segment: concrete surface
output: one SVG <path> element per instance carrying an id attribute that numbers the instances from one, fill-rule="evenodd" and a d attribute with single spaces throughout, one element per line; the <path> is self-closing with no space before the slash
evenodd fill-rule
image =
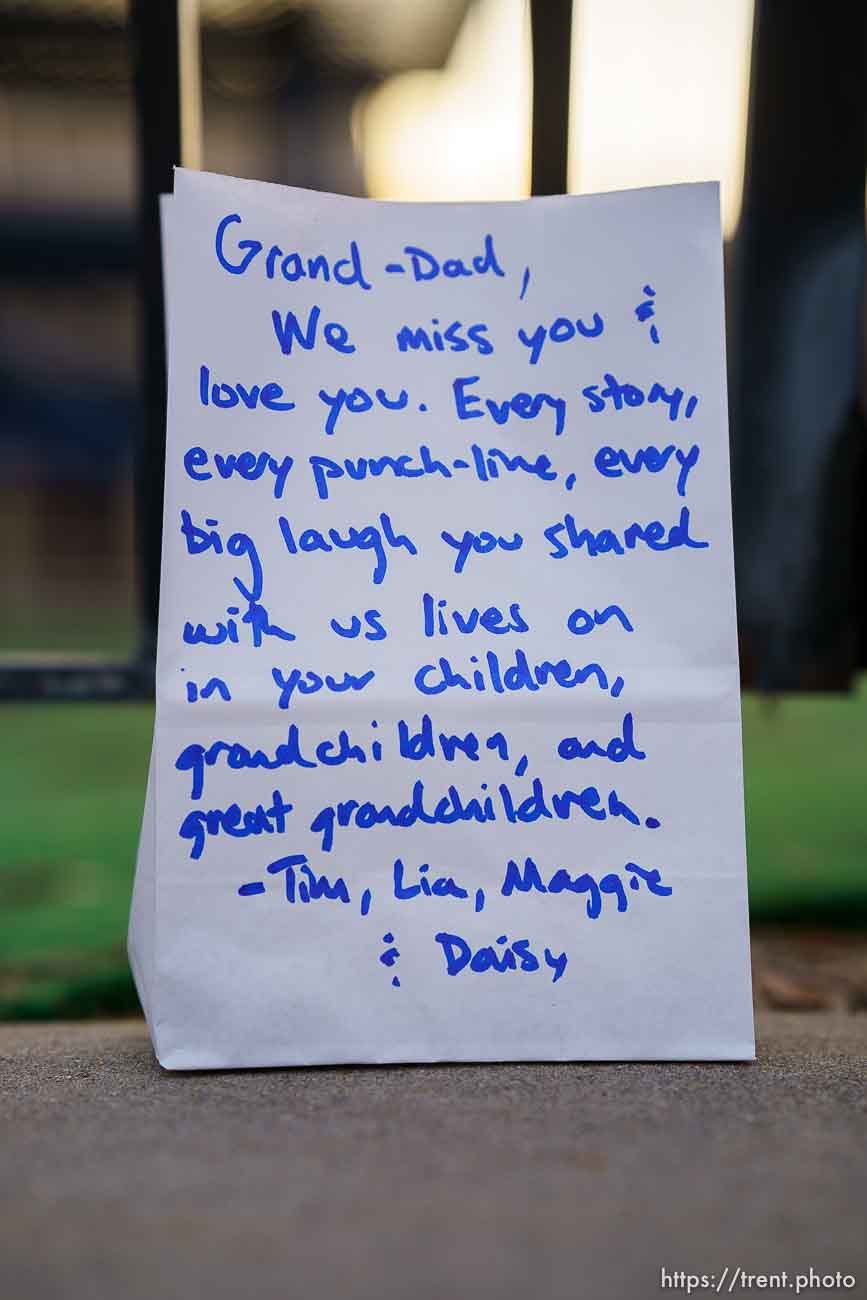
<path id="1" fill-rule="evenodd" d="M 866 1014 L 764 1012 L 759 1019 L 760 1058 L 755 1065 L 534 1065 L 280 1070 L 168 1076 L 155 1064 L 140 1022 L 0 1026 L 0 1296 L 16 1300 L 152 1300 L 338 1298 L 389 1300 L 544 1297 L 638 1298 L 660 1294 L 660 1267 L 721 1276 L 725 1267 L 753 1272 L 849 1272 L 859 1279 L 854 1290 L 822 1290 L 822 1294 L 867 1294 L 865 1115 Z"/>

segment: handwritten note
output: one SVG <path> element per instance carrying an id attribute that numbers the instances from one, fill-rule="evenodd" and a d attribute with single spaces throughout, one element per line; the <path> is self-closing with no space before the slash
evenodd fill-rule
<path id="1" fill-rule="evenodd" d="M 130 955 L 160 1061 L 173 1068 L 340 1062 L 521 1059 L 742 1058 L 753 1056 L 724 366 L 721 244 L 716 184 L 490 205 L 384 205 L 179 170 L 164 214 L 170 355 L 166 488 L 155 737 L 131 922 Z"/>

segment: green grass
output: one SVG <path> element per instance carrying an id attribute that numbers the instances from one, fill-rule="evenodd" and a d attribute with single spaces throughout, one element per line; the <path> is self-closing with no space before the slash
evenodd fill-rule
<path id="1" fill-rule="evenodd" d="M 124 952 L 126 923 L 152 727 L 152 708 L 135 704 L 24 704 L 0 706 L 2 817 L 0 841 L 0 1018 L 117 1013 L 136 1006 Z M 770 701 L 748 696 L 744 705 L 745 766 L 751 910 L 755 919 L 835 920 L 863 924 L 867 921 L 867 796 L 863 734 L 867 726 L 867 680 L 855 695 L 844 697 L 793 697 Z"/>
<path id="2" fill-rule="evenodd" d="M 867 922 L 867 684 L 865 677 L 853 695 L 783 697 L 776 699 L 746 696 L 743 709 L 745 785 L 751 911 L 755 919 L 804 919 Z"/>
<path id="3" fill-rule="evenodd" d="M 89 609 L 84 612 L 77 608 L 65 609 L 54 606 L 48 612 L 40 606 L 34 609 L 13 607 L 0 630 L 0 653 L 30 658 L 45 653 L 64 652 L 92 654 L 122 661 L 130 658 L 134 651 L 139 632 L 136 610 L 132 608 Z"/>
<path id="4" fill-rule="evenodd" d="M 126 924 L 137 839 L 143 801 L 153 717 L 151 706 L 136 704 L 33 704 L 0 706 L 0 787 L 3 791 L 2 835 L 0 839 L 0 1017 L 134 1007 L 135 1003 L 124 954 Z"/>

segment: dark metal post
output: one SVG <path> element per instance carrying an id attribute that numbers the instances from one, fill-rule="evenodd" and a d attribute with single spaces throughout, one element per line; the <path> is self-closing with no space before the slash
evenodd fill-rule
<path id="1" fill-rule="evenodd" d="M 532 166 L 531 191 L 533 195 L 563 194 L 567 187 L 568 135 L 571 46 L 572 0 L 531 0 L 532 66 L 533 75 Z"/>
<path id="2" fill-rule="evenodd" d="M 162 267 L 159 216 L 159 195 L 173 190 L 173 167 L 181 161 L 179 30 L 177 0 L 129 0 L 134 51 L 138 176 L 138 249 L 137 272 L 140 329 L 141 421 L 136 472 L 136 499 L 142 621 L 141 664 L 152 671 L 156 644 L 165 455 L 166 363 Z"/>
<path id="3" fill-rule="evenodd" d="M 756 0 L 749 122 L 742 215 L 732 255 L 732 416 L 735 547 L 743 669 L 748 681 L 770 690 L 844 688 L 860 665 L 859 635 L 865 614 L 858 601 L 864 578 L 862 474 L 867 470 L 864 413 L 857 410 L 865 267 L 864 188 L 867 136 L 863 87 L 867 70 L 867 15 L 862 5 L 820 5 L 811 0 Z"/>

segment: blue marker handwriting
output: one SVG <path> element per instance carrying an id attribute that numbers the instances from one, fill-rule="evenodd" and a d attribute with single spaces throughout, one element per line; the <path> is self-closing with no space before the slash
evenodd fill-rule
<path id="1" fill-rule="evenodd" d="M 474 950 L 468 941 L 459 935 L 444 931 L 435 934 L 435 942 L 440 945 L 445 961 L 447 975 L 454 977 L 467 969 L 473 973 L 538 972 L 543 965 L 532 950 L 529 939 L 523 938 L 509 942 L 507 934 L 496 938 L 496 945 L 484 945 Z M 565 952 L 556 955 L 545 946 L 544 953 L 544 963 L 553 973 L 552 982 L 556 983 L 562 976 L 568 963 L 568 958 Z"/>
<path id="2" fill-rule="evenodd" d="M 641 323 L 653 319 L 655 315 L 655 304 L 656 290 L 650 285 L 646 283 L 643 287 L 643 293 L 647 296 L 636 307 L 634 311 L 637 321 Z M 656 346 L 661 342 L 656 323 L 652 323 L 649 328 L 650 339 Z"/>
<path id="3" fill-rule="evenodd" d="M 557 756 L 566 761 L 595 758 L 604 758 L 616 763 L 624 762 L 629 759 L 642 760 L 646 759 L 646 753 L 637 746 L 634 733 L 634 718 L 632 712 L 625 712 L 622 722 L 620 734 L 616 734 L 604 746 L 595 739 L 581 740 L 575 736 L 564 737 L 557 745 Z"/>
<path id="4" fill-rule="evenodd" d="M 272 322 L 276 338 L 284 355 L 292 355 L 293 344 L 298 344 L 303 350 L 310 351 L 315 348 L 318 340 L 321 309 L 317 304 L 309 309 L 306 326 L 302 326 L 295 312 L 290 310 L 282 314 L 276 309 L 272 311 Z M 351 343 L 348 328 L 339 322 L 330 321 L 325 323 L 322 329 L 322 336 L 327 346 L 342 355 L 352 355 L 356 350 L 356 346 Z"/>
<path id="5" fill-rule="evenodd" d="M 179 837 L 191 842 L 190 858 L 196 860 L 201 858 L 208 837 L 220 834 L 226 834 L 234 838 L 244 838 L 266 834 L 285 834 L 287 814 L 291 813 L 293 806 L 285 801 L 279 791 L 274 790 L 272 804 L 266 809 L 261 803 L 251 810 L 242 810 L 238 803 L 233 803 L 224 809 L 193 809 L 184 817 L 179 830 Z"/>
<path id="6" fill-rule="evenodd" d="M 586 871 L 574 875 L 564 868 L 558 868 L 546 873 L 546 881 L 533 859 L 528 857 L 520 868 L 515 860 L 509 860 L 501 889 L 502 895 L 508 897 L 517 892 L 524 893 L 535 892 L 551 895 L 568 894 L 587 895 L 586 914 L 590 920 L 597 920 L 603 911 L 603 896 L 610 895 L 617 899 L 617 912 L 622 913 L 628 910 L 627 884 L 632 891 L 638 891 L 642 884 L 649 893 L 663 898 L 672 894 L 672 888 L 661 884 L 661 872 L 656 868 L 646 869 L 633 862 L 626 863 L 623 869 L 628 874 L 625 879 L 615 872 L 608 872 L 598 880 Z"/>
<path id="7" fill-rule="evenodd" d="M 205 518 L 203 527 L 194 523 L 188 510 L 182 508 L 180 530 L 185 539 L 188 555 L 198 555 L 212 551 L 218 555 L 225 553 L 236 558 L 247 558 L 251 568 L 251 581 L 249 587 L 236 576 L 232 581 L 247 601 L 254 603 L 260 600 L 263 589 L 263 570 L 255 543 L 249 535 L 240 531 L 232 533 L 224 542 L 219 529 L 219 521 L 215 518 Z"/>
<path id="8" fill-rule="evenodd" d="M 289 708 L 292 698 L 296 691 L 301 695 L 317 694 L 324 690 L 328 693 L 341 694 L 349 691 L 360 692 L 375 678 L 375 672 L 371 669 L 361 674 L 345 672 L 341 679 L 330 673 L 321 674 L 309 669 L 292 668 L 287 674 L 275 666 L 272 670 L 272 677 L 278 689 L 278 707 L 285 710 Z"/>
<path id="9" fill-rule="evenodd" d="M 379 610 L 373 609 L 364 610 L 363 623 L 360 615 L 353 615 L 347 625 L 336 618 L 331 619 L 329 625 L 334 633 L 344 639 L 354 640 L 359 638 L 362 634 L 364 639 L 370 641 L 378 641 L 387 639 L 387 631 L 382 621 L 382 616 Z"/>
<path id="10" fill-rule="evenodd" d="M 421 716 L 417 729 L 403 718 L 397 721 L 398 752 L 401 758 L 412 761 L 441 758 L 447 762 L 453 762 L 459 756 L 476 763 L 484 751 L 496 753 L 503 762 L 509 761 L 509 746 L 506 736 L 499 730 L 481 739 L 472 730 L 464 733 L 435 732 L 431 717 L 426 713 Z"/>
<path id="11" fill-rule="evenodd" d="M 497 606 L 490 606 L 480 611 L 476 606 L 463 613 L 455 608 L 449 609 L 448 601 L 444 598 L 435 599 L 430 593 L 423 593 L 422 598 L 422 616 L 424 636 L 428 638 L 445 637 L 455 630 L 462 635 L 469 635 L 479 630 L 500 636 L 511 633 L 522 634 L 529 631 L 529 625 L 521 614 L 519 602 L 513 602 L 509 605 L 507 614 Z"/>
<path id="12" fill-rule="evenodd" d="M 269 381 L 262 385 L 255 383 L 248 387 L 237 380 L 231 383 L 224 381 L 212 381 L 209 366 L 201 365 L 199 369 L 199 399 L 202 405 L 224 410 L 232 409 L 241 405 L 252 411 L 260 407 L 272 412 L 287 412 L 295 409 L 295 403 L 286 398 L 282 385 L 275 381 Z"/>
<path id="13" fill-rule="evenodd" d="M 252 749 L 238 740 L 217 739 L 208 744 L 189 742 L 179 753 L 175 763 L 176 771 L 190 773 L 191 779 L 190 799 L 197 802 L 204 794 L 206 770 L 220 766 L 231 772 L 254 770 L 272 771 L 284 768 L 313 770 L 319 767 L 336 768 L 348 763 L 363 765 L 382 761 L 384 745 L 374 719 L 371 725 L 377 736 L 368 742 L 363 742 L 342 727 L 335 737 L 331 734 L 305 742 L 298 724 L 293 723 L 288 727 L 285 740 L 279 742 L 271 753 L 259 748 Z M 438 756 L 450 763 L 463 759 L 476 763 L 484 752 L 508 763 L 510 755 L 508 740 L 500 730 L 478 737 L 475 732 L 453 733 L 435 730 L 430 716 L 424 713 L 419 720 L 398 719 L 393 730 L 394 752 L 411 763 Z"/>
<path id="14" fill-rule="evenodd" d="M 684 404 L 685 392 L 679 385 L 669 390 L 657 380 L 646 389 L 632 383 L 618 381 L 613 374 L 606 372 L 603 377 L 605 386 L 597 384 L 589 385 L 580 390 L 587 401 L 587 410 L 595 415 L 609 409 L 619 411 L 644 405 L 661 403 L 667 409 L 669 421 L 675 422 L 682 413 L 684 419 L 692 418 L 700 399 L 694 394 L 689 396 Z"/>
<path id="15" fill-rule="evenodd" d="M 350 892 L 343 877 L 338 876 L 332 881 L 325 875 L 317 875 L 309 865 L 305 854 L 293 854 L 275 860 L 268 864 L 267 871 L 273 875 L 284 874 L 285 900 L 292 904 L 299 902 L 304 904 L 321 900 L 349 904 L 351 900 Z"/>
<path id="16" fill-rule="evenodd" d="M 393 895 L 396 901 L 405 901 L 423 897 L 449 897 L 463 900 L 469 897 L 468 891 L 456 883 L 452 876 L 430 876 L 430 865 L 426 863 L 418 865 L 415 882 L 408 879 L 407 870 L 402 860 L 398 858 L 393 863 Z"/>
<path id="17" fill-rule="evenodd" d="M 351 241 L 347 254 L 334 258 L 320 251 L 310 255 L 295 251 L 286 251 L 273 243 L 266 252 L 262 241 L 252 238 L 239 238 L 241 231 L 234 229 L 236 225 L 243 226 L 242 217 L 235 212 L 222 217 L 215 231 L 215 251 L 217 260 L 224 270 L 233 275 L 243 275 L 252 266 L 269 280 L 281 279 L 292 284 L 306 278 L 369 290 L 371 286 L 363 271 L 361 256 L 356 240 Z"/>
<path id="18" fill-rule="evenodd" d="M 498 654 L 491 650 L 485 652 L 484 665 L 477 654 L 469 657 L 470 667 L 461 672 L 456 669 L 449 658 L 441 657 L 435 662 L 421 665 L 414 674 L 415 689 L 425 696 L 440 695 L 451 690 L 470 691 L 500 695 L 521 691 L 536 693 L 550 685 L 566 689 L 582 686 L 589 681 L 600 690 L 617 699 L 626 684 L 619 675 L 611 679 L 601 664 L 594 662 L 576 666 L 565 658 L 554 660 L 547 659 L 531 663 L 523 649 L 513 651 L 511 663 L 505 664 Z"/>
<path id="19" fill-rule="evenodd" d="M 529 362 L 532 366 L 537 364 L 548 340 L 554 343 L 563 343 L 572 341 L 576 336 L 587 339 L 599 337 L 604 331 L 604 321 L 598 312 L 594 312 L 592 322 L 588 324 L 580 318 L 557 317 L 548 327 L 540 323 L 530 334 L 522 328 L 517 329 L 517 338 L 529 351 Z"/>
<path id="20" fill-rule="evenodd" d="M 425 282 L 435 280 L 441 276 L 447 279 L 454 279 L 490 274 L 503 278 L 505 274 L 498 259 L 491 234 L 485 234 L 482 252 L 471 257 L 443 256 L 441 249 L 435 256 L 431 251 L 412 244 L 405 245 L 402 251 L 407 259 L 408 265 L 396 260 L 385 265 L 385 272 L 391 275 L 409 273 L 415 282 Z"/>
<path id="21" fill-rule="evenodd" d="M 417 547 L 410 537 L 402 533 L 396 533 L 389 516 L 382 512 L 379 517 L 379 525 L 367 524 L 360 527 L 349 526 L 344 533 L 333 527 L 324 531 L 314 528 L 307 528 L 301 531 L 297 539 L 288 519 L 279 515 L 278 522 L 287 551 L 292 555 L 320 552 L 331 553 L 337 550 L 371 551 L 376 557 L 371 579 L 374 585 L 382 584 L 388 568 L 388 551 L 402 549 L 412 556 L 418 555 Z"/>
<path id="22" fill-rule="evenodd" d="M 211 698 L 212 696 L 217 695 L 225 702 L 231 702 L 232 696 L 228 685 L 225 680 L 219 677 L 213 676 L 203 685 L 199 687 L 198 683 L 188 677 L 185 683 L 187 702 L 194 703 Z"/>
<path id="23" fill-rule="evenodd" d="M 308 460 L 319 500 L 329 500 L 332 496 L 332 484 L 336 482 L 355 483 L 386 476 L 396 480 L 417 479 L 429 476 L 448 481 L 465 470 L 484 483 L 497 480 L 503 474 L 524 474 L 542 481 L 555 481 L 558 475 L 546 453 L 531 454 L 511 453 L 497 447 L 484 448 L 473 442 L 465 454 L 446 461 L 438 458 L 426 444 L 421 444 L 417 451 L 388 455 L 333 458 L 320 455 L 311 455 Z"/>
<path id="24" fill-rule="evenodd" d="M 553 559 L 565 559 L 571 552 L 584 551 L 591 557 L 612 554 L 620 556 L 641 546 L 655 552 L 661 552 L 679 548 L 706 549 L 711 543 L 693 538 L 690 532 L 690 513 L 688 507 L 683 506 L 677 522 L 667 527 L 659 519 L 643 524 L 633 522 L 620 532 L 608 528 L 595 531 L 586 527 L 580 527 L 571 513 L 565 514 L 563 519 L 544 529 L 544 536 L 553 548 L 548 553 Z"/>
<path id="25" fill-rule="evenodd" d="M 192 710 L 174 765 L 191 801 L 173 823 L 193 862 L 219 850 L 254 859 L 256 846 L 231 846 L 233 840 L 275 835 L 248 880 L 234 874 L 230 889 L 244 901 L 271 892 L 291 905 L 333 904 L 363 917 L 394 989 L 413 968 L 412 935 L 395 922 L 433 906 L 426 958 L 438 979 L 486 977 L 539 974 L 538 993 L 563 979 L 571 959 L 518 923 L 476 928 L 505 905 L 518 917 L 558 908 L 577 929 L 649 907 L 673 893 L 656 867 L 603 864 L 612 822 L 637 857 L 669 808 L 647 811 L 638 786 L 655 759 L 614 658 L 635 652 L 653 607 L 641 584 L 619 592 L 604 577 L 629 578 L 631 564 L 579 566 L 596 557 L 707 549 L 691 476 L 702 458 L 700 397 L 688 387 L 689 371 L 665 378 L 654 285 L 636 277 L 617 321 L 606 304 L 560 281 L 560 298 L 547 299 L 522 255 L 515 273 L 503 266 L 492 233 L 472 232 L 454 241 L 409 224 L 375 257 L 347 235 L 329 240 L 327 223 L 306 226 L 308 246 L 296 249 L 290 221 L 271 243 L 236 211 L 209 226 L 207 250 L 215 276 L 243 302 L 265 293 L 258 338 L 270 346 L 271 362 L 233 366 L 229 349 L 198 353 L 183 377 L 197 441 L 182 453 L 182 476 L 194 508 L 178 512 L 186 555 L 229 558 L 193 564 L 193 582 L 223 572 L 228 590 L 182 622 L 182 642 L 205 655 L 190 654 L 187 701 L 216 700 Z M 247 673 L 228 671 L 220 646 L 257 649 L 271 722 L 233 732 L 231 702 L 251 692 Z M 583 865 L 546 863 L 532 846 L 544 825 L 568 824 Z M 615 375 L 619 340 L 630 337 L 648 365 Z M 292 630 L 271 617 L 276 561 L 282 602 L 295 595 Z M 349 858 L 361 834 L 383 856 L 365 881 L 369 853 Z M 545 600 L 536 608 L 529 576 L 533 562 Z M 550 569 L 545 559 L 574 559 L 574 569 Z M 572 357 L 572 378 L 547 377 Z M 650 475 L 669 504 L 651 504 Z M 694 561 L 656 561 L 668 574 Z M 635 335 L 636 323 L 649 332 L 653 353 Z M 357 308 L 382 301 L 374 319 Z M 496 857 L 482 852 L 488 826 Z M 225 889 L 222 869 L 208 887 Z"/>
<path id="26" fill-rule="evenodd" d="M 285 455 L 279 460 L 266 450 L 256 453 L 248 450 L 223 454 L 216 452 L 209 453 L 205 448 L 197 445 L 188 449 L 183 458 L 183 466 L 188 477 L 198 482 L 210 481 L 214 476 L 210 466 L 212 465 L 221 479 L 228 480 L 235 475 L 247 481 L 259 480 L 266 474 L 273 475 L 273 494 L 275 499 L 281 499 L 294 462 L 291 456 Z"/>
<path id="27" fill-rule="evenodd" d="M 377 413 L 405 410 L 409 403 L 409 395 L 405 389 L 400 389 L 394 396 L 390 396 L 383 387 L 376 387 L 373 397 L 365 388 L 357 386 L 350 389 L 339 387 L 333 394 L 324 389 L 319 390 L 318 397 L 327 409 L 323 432 L 333 436 L 342 413 L 363 414 L 375 409 Z"/>
<path id="28" fill-rule="evenodd" d="M 295 634 L 273 622 L 266 607 L 260 602 L 248 601 L 247 608 L 241 617 L 239 606 L 226 606 L 228 618 L 217 620 L 212 629 L 200 622 L 185 621 L 182 634 L 183 643 L 190 645 L 205 645 L 240 644 L 240 628 L 245 627 L 250 629 L 250 642 L 253 648 L 261 648 L 266 636 L 289 642 L 296 640 Z"/>
<path id="29" fill-rule="evenodd" d="M 461 538 L 454 537 L 448 530 L 442 530 L 441 535 L 444 542 L 455 550 L 454 573 L 462 573 L 470 554 L 485 555 L 497 550 L 508 552 L 519 550 L 523 545 L 523 537 L 517 531 L 509 538 L 483 531 L 477 534 L 469 530 L 465 530 Z"/>
<path id="30" fill-rule="evenodd" d="M 595 609 L 591 612 L 580 607 L 573 609 L 568 616 L 566 623 L 568 630 L 574 635 L 586 635 L 603 626 L 613 618 L 619 622 L 623 630 L 629 633 L 635 632 L 634 626 L 622 608 L 616 604 L 610 604 L 604 610 Z"/>
<path id="31" fill-rule="evenodd" d="M 458 319 L 441 329 L 439 318 L 433 317 L 430 326 L 413 327 L 405 324 L 397 332 L 395 338 L 399 352 L 416 351 L 450 353 L 466 351 L 475 346 L 478 356 L 493 355 L 494 345 L 488 337 L 489 327 L 486 323 L 475 323 L 465 326 Z"/>
<path id="32" fill-rule="evenodd" d="M 653 474 L 661 473 L 673 458 L 680 467 L 677 478 L 676 491 L 679 496 L 685 498 L 688 476 L 699 460 L 700 448 L 696 443 L 686 450 L 671 444 L 661 449 L 653 445 L 644 446 L 633 453 L 607 445 L 600 447 L 594 458 L 594 467 L 605 478 L 620 478 L 624 472 L 637 475 L 644 470 Z"/>
<path id="33" fill-rule="evenodd" d="M 321 837 L 322 852 L 332 852 L 337 830 L 350 828 L 367 831 L 383 825 L 401 829 L 409 829 L 420 824 L 431 826 L 470 822 L 481 824 L 495 823 L 504 820 L 511 824 L 531 824 L 541 819 L 570 821 L 574 810 L 591 821 L 602 822 L 619 817 L 634 825 L 657 829 L 661 823 L 653 816 L 642 818 L 612 790 L 604 796 L 596 786 L 589 785 L 578 791 L 568 788 L 547 794 L 541 778 L 533 778 L 530 794 L 516 795 L 507 783 L 500 783 L 493 794 L 488 792 L 487 783 L 482 783 L 480 794 L 467 797 L 451 784 L 443 795 L 427 795 L 423 780 L 415 781 L 409 801 L 401 805 L 351 798 L 324 805 L 315 815 L 309 826 L 310 831 Z"/>
<path id="34" fill-rule="evenodd" d="M 480 375 L 457 377 L 452 384 L 455 412 L 461 421 L 485 418 L 486 413 L 497 425 L 505 426 L 513 416 L 522 421 L 534 421 L 544 412 L 553 412 L 553 434 L 560 437 L 565 428 L 567 406 L 566 399 L 543 391 L 532 393 L 520 391 L 503 400 L 469 391 L 475 385 L 479 383 Z"/>
<path id="35" fill-rule="evenodd" d="M 199 800 L 204 792 L 206 770 L 223 764 L 228 771 L 262 770 L 271 771 L 288 767 L 312 769 L 322 766 L 332 768 L 351 762 L 363 764 L 381 759 L 381 743 L 374 741 L 370 752 L 362 745 L 353 741 L 347 730 L 341 729 L 335 739 L 330 736 L 311 743 L 305 750 L 298 725 L 294 723 L 288 727 L 286 740 L 279 742 L 270 755 L 260 748 L 251 749 L 239 741 L 218 739 L 207 745 L 196 742 L 188 744 L 181 750 L 175 762 L 176 770 L 191 773 L 190 799 Z"/>

